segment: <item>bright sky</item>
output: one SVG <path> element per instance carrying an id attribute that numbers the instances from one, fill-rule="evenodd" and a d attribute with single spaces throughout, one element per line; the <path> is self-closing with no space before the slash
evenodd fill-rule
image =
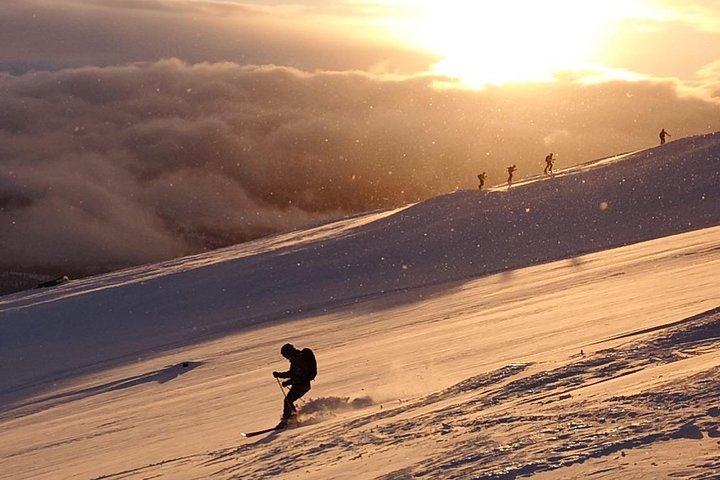
<path id="1" fill-rule="evenodd" d="M 303 5 L 312 13 L 339 17 L 384 30 L 394 41 L 437 54 L 441 59 L 434 67 L 434 72 L 456 77 L 469 86 L 515 82 L 552 80 L 558 73 L 583 72 L 594 79 L 673 77 L 684 80 L 695 79 L 714 71 L 720 49 L 720 0 L 702 0 L 689 3 L 678 0 L 607 0 L 600 2 L 581 0 L 502 0 L 498 1 L 434 0 L 387 0 L 376 2 L 357 0 L 322 2 L 306 0 Z M 272 2 L 276 7 L 284 2 Z"/>
<path id="2" fill-rule="evenodd" d="M 640 0 L 607 0 L 603 2 L 588 2 L 573 0 L 547 0 L 543 1 L 507 0 L 496 2 L 470 2 L 459 0 L 436 2 L 417 0 L 423 13 L 407 27 L 411 41 L 441 55 L 444 59 L 435 66 L 437 72 L 454 76 L 471 85 L 487 83 L 504 83 L 510 81 L 535 81 L 550 80 L 556 71 L 584 69 L 598 64 L 602 56 L 602 40 L 613 22 L 638 15 L 654 13 L 650 8 L 641 4 Z"/>
<path id="3" fill-rule="evenodd" d="M 457 78 L 467 86 L 543 81 L 559 78 L 600 81 L 608 79 L 671 79 L 690 88 L 704 87 L 712 98 L 720 75 L 720 0 L 517 0 L 56 0 L 51 5 L 43 0 L 0 2 L 0 70 L 21 71 L 40 68 L 122 63 L 176 57 L 195 63 L 205 61 L 230 61 L 238 63 L 287 65 L 306 70 L 368 70 L 383 73 L 383 64 L 390 65 L 389 72 L 416 73 L 427 70 Z"/>
<path id="4" fill-rule="evenodd" d="M 633 65 L 622 61 L 624 51 L 636 49 L 639 56 L 646 48 L 653 57 L 649 38 L 666 30 L 669 35 L 682 27 L 698 32 L 717 33 L 720 29 L 720 8 L 712 10 L 713 3 L 720 7 L 720 2 L 697 2 L 691 7 L 660 0 L 607 0 L 600 2 L 569 0 L 523 0 L 477 1 L 451 0 L 440 1 L 420 0 L 400 0 L 385 2 L 396 7 L 403 5 L 413 14 L 397 20 L 395 32 L 399 39 L 438 54 L 442 59 L 435 67 L 436 72 L 456 77 L 469 86 L 478 86 L 489 83 L 501 84 L 506 82 L 552 80 L 559 71 L 586 71 L 603 72 L 604 76 L 627 78 L 655 72 L 633 72 Z M 686 52 L 677 55 L 670 51 L 669 55 L 679 61 Z M 682 45 L 684 39 L 675 37 L 676 45 Z"/>

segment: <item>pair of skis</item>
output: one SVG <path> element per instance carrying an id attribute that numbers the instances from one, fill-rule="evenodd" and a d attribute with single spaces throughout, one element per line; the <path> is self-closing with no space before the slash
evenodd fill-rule
<path id="1" fill-rule="evenodd" d="M 284 426 L 280 426 L 280 425 L 270 428 L 255 431 L 251 432 L 241 432 L 241 436 L 247 438 L 268 433 L 275 431 L 280 431 L 288 428 L 287 424 Z M 276 377 L 276 381 L 277 380 L 284 397 L 286 395 L 285 391 L 282 385 L 278 379 Z M 297 420 L 295 417 L 294 422 L 297 427 Z"/>
<path id="2" fill-rule="evenodd" d="M 250 432 L 241 432 L 241 436 L 245 437 L 246 438 L 252 437 L 275 431 L 285 430 L 284 429 L 288 427 L 271 427 L 273 428 L 269 428 L 261 430 Z"/>
<path id="3" fill-rule="evenodd" d="M 299 422 L 298 422 L 297 418 L 293 418 L 290 423 L 283 426 L 277 426 L 270 428 L 249 432 L 241 432 L 241 436 L 246 438 L 273 432 L 276 431 L 280 431 L 300 426 Z"/>

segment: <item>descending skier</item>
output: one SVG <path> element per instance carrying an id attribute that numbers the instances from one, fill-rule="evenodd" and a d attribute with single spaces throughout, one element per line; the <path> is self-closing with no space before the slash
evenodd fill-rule
<path id="1" fill-rule="evenodd" d="M 552 169 L 553 169 L 554 158 L 553 157 L 554 154 L 551 152 L 550 154 L 545 157 L 545 161 L 546 165 L 544 169 L 544 174 L 550 173 L 551 174 L 553 173 Z"/>
<path id="2" fill-rule="evenodd" d="M 486 176 L 486 172 L 482 172 L 482 173 L 477 175 L 478 180 L 479 182 L 478 189 L 481 190 L 483 188 Z"/>
<path id="3" fill-rule="evenodd" d="M 307 348 L 300 350 L 296 349 L 292 344 L 287 343 L 281 347 L 281 355 L 290 361 L 290 369 L 285 372 L 273 372 L 273 377 L 288 379 L 281 384 L 284 386 L 290 386 L 290 390 L 285 397 L 283 407 L 283 412 L 281 420 L 275 428 L 278 429 L 285 428 L 289 420 L 295 416 L 297 411 L 293 403 L 307 393 L 311 388 L 310 382 L 315 379 L 317 372 L 317 366 L 315 356 L 311 349 Z"/>
<path id="4" fill-rule="evenodd" d="M 665 144 L 665 137 L 671 137 L 671 135 L 663 129 L 662 129 L 659 134 L 660 142 L 661 145 Z"/>
<path id="5" fill-rule="evenodd" d="M 508 174 L 508 178 L 507 182 L 508 184 L 508 188 L 511 186 L 512 182 L 513 174 L 516 170 L 516 165 L 514 164 L 508 167 L 507 168 Z"/>

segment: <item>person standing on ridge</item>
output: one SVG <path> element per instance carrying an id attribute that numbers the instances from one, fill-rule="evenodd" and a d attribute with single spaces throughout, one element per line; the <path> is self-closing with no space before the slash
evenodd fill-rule
<path id="1" fill-rule="evenodd" d="M 482 172 L 482 173 L 477 175 L 477 177 L 479 181 L 478 189 L 481 190 L 483 188 L 486 176 L 486 172 Z"/>
<path id="2" fill-rule="evenodd" d="M 508 177 L 507 184 L 508 182 L 508 187 L 509 189 L 512 183 L 513 174 L 516 170 L 516 165 L 514 164 L 508 167 L 507 168 L 508 173 Z"/>
<path id="3" fill-rule="evenodd" d="M 288 371 L 284 372 L 273 371 L 273 377 L 278 378 L 288 379 L 281 384 L 285 387 L 289 386 L 290 390 L 285 397 L 283 405 L 283 412 L 281 420 L 275 428 L 281 429 L 286 427 L 289 420 L 295 417 L 297 412 L 294 402 L 298 400 L 310 390 L 311 386 L 310 382 L 315 379 L 317 372 L 317 364 L 314 354 L 311 349 L 307 348 L 300 350 L 296 349 L 292 344 L 287 343 L 282 346 L 280 351 L 281 355 L 290 362 L 290 367 Z"/>
<path id="4" fill-rule="evenodd" d="M 544 169 L 544 174 L 550 173 L 551 174 L 553 173 L 552 169 L 553 169 L 554 158 L 553 157 L 554 154 L 551 152 L 550 154 L 545 157 L 545 161 L 546 165 Z"/>
<path id="5" fill-rule="evenodd" d="M 663 129 L 662 129 L 659 134 L 660 142 L 661 145 L 665 144 L 665 137 L 671 137 L 671 135 Z"/>

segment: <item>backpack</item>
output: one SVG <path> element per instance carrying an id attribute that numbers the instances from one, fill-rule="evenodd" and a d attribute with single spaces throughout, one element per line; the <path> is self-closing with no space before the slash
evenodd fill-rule
<path id="1" fill-rule="evenodd" d="M 316 359 L 313 352 L 308 348 L 304 348 L 301 352 L 304 363 L 304 368 L 308 381 L 314 380 L 317 374 L 317 364 Z"/>

